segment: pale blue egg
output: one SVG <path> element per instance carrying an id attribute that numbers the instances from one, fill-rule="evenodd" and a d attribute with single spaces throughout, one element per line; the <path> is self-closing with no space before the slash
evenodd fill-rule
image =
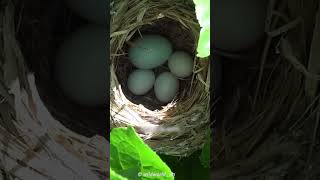
<path id="1" fill-rule="evenodd" d="M 133 94 L 138 95 L 142 95 L 147 93 L 153 87 L 155 80 L 155 75 L 153 71 L 152 70 L 148 70 L 138 69 L 136 70 L 130 74 L 127 83 L 127 85 L 129 89 Z"/>
<path id="2" fill-rule="evenodd" d="M 191 56 L 187 53 L 183 51 L 175 51 L 170 57 L 168 61 L 168 66 L 171 72 L 178 77 L 183 78 L 187 77 L 191 75 L 193 70 L 193 60 Z"/>
<path id="3" fill-rule="evenodd" d="M 145 35 L 141 38 L 137 38 L 139 39 L 134 40 L 133 45 L 129 50 L 129 58 L 133 65 L 141 69 L 152 69 L 161 65 L 165 63 L 168 59 L 172 52 L 172 46 L 169 40 L 159 35 Z"/>
<path id="4" fill-rule="evenodd" d="M 168 72 L 163 72 L 156 78 L 154 86 L 154 91 L 156 96 L 158 100 L 162 102 L 167 103 L 173 100 L 173 99 L 177 93 L 179 88 L 179 82 L 178 80 L 172 73 Z"/>
<path id="5" fill-rule="evenodd" d="M 212 30 L 213 34 L 213 47 L 226 51 L 233 52 L 238 52 L 245 51 L 256 46 L 259 41 L 264 38 L 264 33 L 267 5 L 266 0 L 241 0 L 243 1 L 235 0 L 214 0 L 212 12 L 213 22 Z"/>
<path id="6" fill-rule="evenodd" d="M 86 106 L 98 106 L 102 105 L 106 102 L 108 95 L 107 91 L 108 85 L 108 79 L 109 75 L 108 70 L 108 66 L 109 52 L 107 46 L 107 39 L 106 30 L 103 28 L 92 26 L 88 26 L 78 30 L 70 35 L 61 46 L 58 52 L 55 67 L 55 77 L 60 88 L 67 98 L 78 104 Z"/>

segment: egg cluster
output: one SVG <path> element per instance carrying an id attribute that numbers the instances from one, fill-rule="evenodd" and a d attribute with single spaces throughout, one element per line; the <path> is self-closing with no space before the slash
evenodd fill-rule
<path id="1" fill-rule="evenodd" d="M 84 106 L 95 107 L 104 105 L 108 95 L 107 91 L 108 83 L 108 77 L 107 64 L 109 56 L 107 45 L 107 35 L 105 26 L 107 21 L 105 15 L 107 7 L 104 0 L 67 0 L 66 4 L 78 17 L 88 21 L 87 25 L 83 27 L 80 27 L 75 31 L 69 34 L 65 39 L 58 50 L 56 58 L 54 75 L 58 85 L 65 96 L 70 100 L 77 104 Z"/>
<path id="2" fill-rule="evenodd" d="M 178 91 L 179 87 L 179 82 L 178 78 L 183 78 L 187 77 L 191 75 L 193 70 L 193 60 L 191 56 L 187 53 L 183 51 L 173 51 L 173 47 L 169 40 L 159 35 L 144 35 L 144 36 L 135 40 L 129 50 L 129 59 L 131 62 L 137 69 L 132 72 L 129 76 L 127 83 L 128 88 L 133 94 L 138 95 L 143 95 L 150 91 L 153 87 L 156 98 L 160 101 L 166 103 L 172 101 Z M 168 61 L 168 67 L 171 71 L 163 72 L 156 77 L 156 76 L 153 70 L 154 69 L 165 64 Z"/>

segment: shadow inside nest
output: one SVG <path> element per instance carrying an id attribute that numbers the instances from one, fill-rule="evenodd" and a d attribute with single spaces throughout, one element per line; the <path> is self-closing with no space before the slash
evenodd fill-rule
<path id="1" fill-rule="evenodd" d="M 191 33 L 186 29 L 181 27 L 180 23 L 167 18 L 163 18 L 153 22 L 151 25 L 145 25 L 140 28 L 139 31 L 134 34 L 130 41 L 132 41 L 136 38 L 139 38 L 141 32 L 141 35 L 153 34 L 157 34 L 161 35 L 165 37 L 172 43 L 173 47 L 173 51 L 180 50 L 187 52 L 194 57 L 195 51 L 195 42 L 194 38 Z M 156 98 L 154 92 L 153 87 L 146 95 L 137 96 L 130 92 L 128 88 L 126 83 L 130 73 L 136 69 L 131 63 L 129 59 L 127 54 L 130 47 L 128 43 L 125 43 L 121 50 L 127 55 L 121 56 L 116 63 L 116 73 L 119 83 L 121 84 L 122 90 L 124 94 L 128 100 L 135 104 L 141 104 L 145 107 L 150 110 L 161 110 L 163 106 L 167 105 L 167 103 L 163 103 Z M 192 77 L 190 77 L 179 80 L 179 91 L 177 97 L 173 100 L 180 101 L 188 98 L 185 93 L 187 91 L 190 89 Z M 153 70 L 156 76 L 165 71 L 170 71 L 168 67 L 167 66 L 167 62 L 161 66 L 154 69 Z"/>
<path id="2" fill-rule="evenodd" d="M 78 28 L 88 24 L 88 22 L 75 15 L 65 6 L 64 2 L 60 0 L 56 1 L 43 1 L 38 0 L 26 3 L 22 2 L 16 5 L 16 24 L 20 23 L 17 30 L 17 38 L 19 42 L 28 67 L 35 75 L 36 84 L 41 98 L 47 108 L 54 118 L 71 130 L 85 136 L 90 137 L 98 134 L 107 138 L 109 137 L 109 123 L 107 123 L 107 112 L 105 107 L 89 108 L 80 106 L 67 99 L 62 93 L 55 82 L 53 74 L 53 68 L 55 63 L 56 51 L 65 38 L 67 36 Z"/>

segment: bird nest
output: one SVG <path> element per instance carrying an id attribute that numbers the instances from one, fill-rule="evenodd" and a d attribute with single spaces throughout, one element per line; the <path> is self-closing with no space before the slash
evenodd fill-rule
<path id="1" fill-rule="evenodd" d="M 0 127 L 0 166 L 1 172 L 0 179 L 79 179 L 80 177 L 86 179 L 106 179 L 108 176 L 108 143 L 105 138 L 94 133 L 86 131 L 81 133 L 75 131 L 70 125 L 61 119 L 66 116 L 65 110 L 52 110 L 58 105 L 52 106 L 53 98 L 50 93 L 50 81 L 43 81 L 50 76 L 50 72 L 49 57 L 53 57 L 54 48 L 51 46 L 55 40 L 60 38 L 53 38 L 51 30 L 57 26 L 49 26 L 54 24 L 57 14 L 56 9 L 60 10 L 59 6 L 55 7 L 50 5 L 56 5 L 62 1 L 56 1 L 52 4 L 48 2 L 35 1 L 27 3 L 23 1 L 1 1 L 0 10 L 0 57 L 1 61 L 0 92 L 1 101 L 0 114 L 1 118 Z M 77 119 L 73 118 L 75 123 Z"/>
<path id="2" fill-rule="evenodd" d="M 128 49 L 132 41 L 137 37 L 147 34 L 159 34 L 169 39 L 172 43 L 175 50 L 183 50 L 195 55 L 200 29 L 195 13 L 193 4 L 183 3 L 177 1 L 129 0 L 123 1 L 115 1 L 111 10 L 111 40 L 110 38 L 111 60 L 110 115 L 111 127 L 133 126 L 139 134 L 149 146 L 159 153 L 177 156 L 186 156 L 202 147 L 209 132 L 209 89 L 210 83 L 209 74 L 209 63 L 208 59 L 202 59 L 195 57 L 193 73 L 192 77 L 181 80 L 179 93 L 171 103 L 164 104 L 156 100 L 153 92 L 148 93 L 144 97 L 132 95 L 128 90 L 126 83 L 129 73 L 134 69 L 128 58 Z M 164 66 L 155 72 L 166 70 L 167 67 Z"/>
<path id="3" fill-rule="evenodd" d="M 319 121 L 320 117 L 319 110 L 319 68 L 320 20 L 319 1 L 310 1 L 302 3 L 298 0 L 282 0 L 278 1 L 269 1 L 268 8 L 268 15 L 265 25 L 266 37 L 261 55 L 253 59 L 251 64 L 242 66 L 244 62 L 238 63 L 233 62 L 225 65 L 229 78 L 223 79 L 226 84 L 240 80 L 236 78 L 242 74 L 247 73 L 240 85 L 224 89 L 226 91 L 231 91 L 232 96 L 226 96 L 224 118 L 221 122 L 215 124 L 212 156 L 213 166 L 212 179 L 227 180 L 237 180 L 244 179 L 248 180 L 263 179 L 290 179 L 294 180 L 305 179 L 320 179 L 318 166 L 320 154 L 318 143 L 319 139 Z M 232 73 L 232 66 L 237 69 L 239 73 Z"/>

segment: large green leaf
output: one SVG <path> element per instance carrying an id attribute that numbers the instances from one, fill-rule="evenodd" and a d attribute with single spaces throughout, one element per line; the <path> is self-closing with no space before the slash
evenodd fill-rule
<path id="1" fill-rule="evenodd" d="M 135 131 L 131 126 L 127 128 L 116 128 L 111 131 L 110 138 L 110 167 L 115 173 L 131 180 L 147 180 L 151 179 L 156 180 L 166 179 L 170 180 L 174 178 L 170 169 L 152 149 L 144 143 L 142 139 L 137 135 Z"/>
<path id="2" fill-rule="evenodd" d="M 210 0 L 193 0 L 195 7 L 196 15 L 199 23 L 201 27 L 200 35 L 198 43 L 197 52 L 198 52 L 197 56 L 201 58 L 207 57 L 210 56 Z"/>

